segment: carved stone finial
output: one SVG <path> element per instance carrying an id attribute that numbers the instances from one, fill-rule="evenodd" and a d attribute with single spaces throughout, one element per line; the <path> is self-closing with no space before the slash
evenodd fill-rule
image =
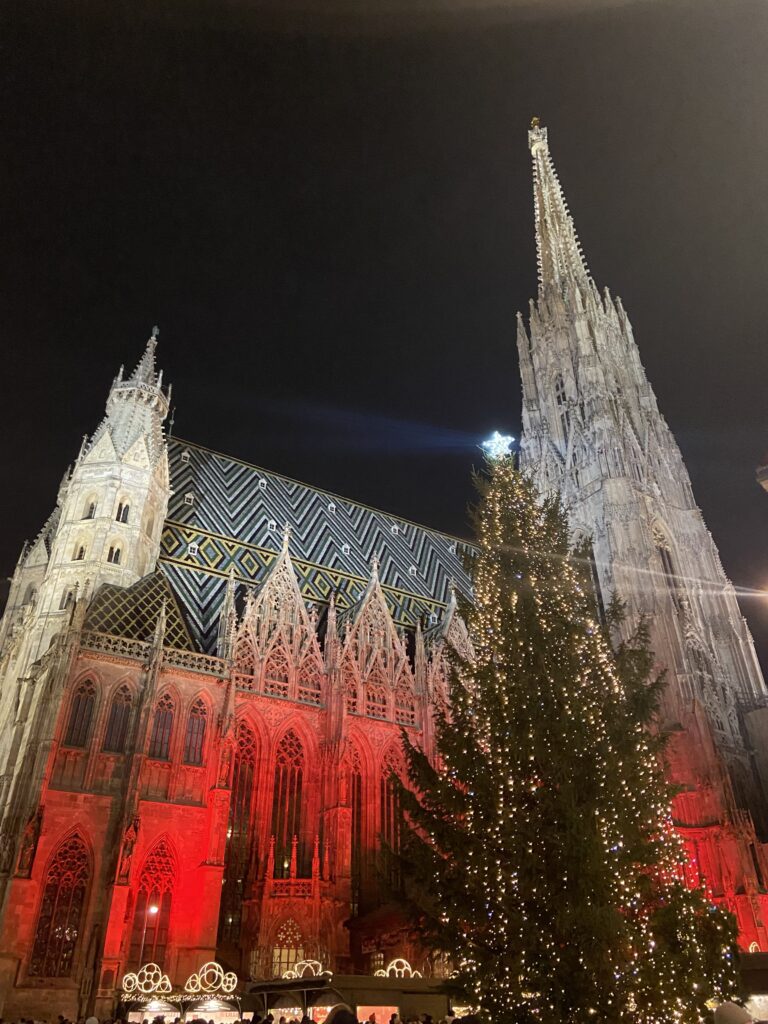
<path id="1" fill-rule="evenodd" d="M 540 127 L 540 119 L 538 116 L 534 116 L 531 118 L 530 127 L 531 129 L 535 129 Z"/>
<path id="2" fill-rule="evenodd" d="M 290 540 L 292 532 L 292 528 L 290 524 L 286 523 L 283 530 L 282 547 L 283 552 L 288 552 L 289 548 Z"/>
<path id="3" fill-rule="evenodd" d="M 156 341 L 159 335 L 159 328 L 156 324 L 152 329 L 151 335 L 152 339 Z"/>

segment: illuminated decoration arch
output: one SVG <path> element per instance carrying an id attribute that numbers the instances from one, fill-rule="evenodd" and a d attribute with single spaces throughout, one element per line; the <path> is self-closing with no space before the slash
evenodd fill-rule
<path id="1" fill-rule="evenodd" d="M 271 832 L 275 840 L 275 877 L 284 878 L 289 876 L 293 836 L 301 838 L 302 824 L 302 794 L 305 759 L 303 746 L 297 733 L 292 728 L 286 732 L 277 748 L 275 767 L 271 826 Z"/>
<path id="2" fill-rule="evenodd" d="M 332 972 L 324 969 L 322 962 L 315 960 L 301 960 L 296 962 L 293 968 L 287 970 L 283 973 L 282 977 L 286 979 L 296 979 L 321 976 L 332 977 Z"/>
<path id="3" fill-rule="evenodd" d="M 85 906 L 86 889 L 90 875 L 90 858 L 84 842 L 79 835 L 72 835 L 61 844 L 48 867 L 38 916 L 29 974 L 38 977 L 71 977 L 75 950 L 80 933 Z"/>
<path id="4" fill-rule="evenodd" d="M 251 843 L 251 826 L 254 795 L 256 790 L 256 767 L 258 763 L 258 746 L 256 734 L 245 720 L 239 722 L 237 729 L 237 744 L 233 768 L 225 860 L 219 923 L 219 943 L 235 943 L 239 940 L 242 914 L 242 907 L 249 878 Z"/>
<path id="5" fill-rule="evenodd" d="M 396 958 L 388 964 L 386 968 L 380 969 L 375 972 L 375 976 L 380 977 L 415 978 L 422 978 L 421 972 L 413 969 L 408 961 L 403 958 Z"/>
<path id="6" fill-rule="evenodd" d="M 225 972 L 221 965 L 211 960 L 202 965 L 196 973 L 189 976 L 183 990 L 189 994 L 195 995 L 199 994 L 208 995 L 224 994 L 229 995 L 235 991 L 238 980 L 237 975 L 233 972 Z"/>
<path id="7" fill-rule="evenodd" d="M 137 996 L 166 995 L 171 993 L 172 987 L 169 977 L 164 973 L 159 965 L 150 962 L 144 965 L 136 972 L 125 973 L 121 983 L 122 993 L 127 996 Z"/>
<path id="8" fill-rule="evenodd" d="M 162 837 L 150 851 L 145 860 L 139 880 L 139 889 L 136 900 L 130 944 L 129 963 L 138 965 L 147 958 L 152 964 L 163 963 L 167 947 L 173 895 L 176 876 L 176 863 L 167 841 Z"/>

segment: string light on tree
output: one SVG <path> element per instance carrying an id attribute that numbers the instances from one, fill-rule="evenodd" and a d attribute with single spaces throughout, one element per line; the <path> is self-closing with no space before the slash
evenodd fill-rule
<path id="1" fill-rule="evenodd" d="M 474 645 L 468 657 L 452 651 L 451 711 L 436 713 L 437 757 L 434 764 L 404 736 L 410 784 L 401 787 L 402 805 L 413 828 L 404 838 L 401 859 L 408 900 L 425 943 L 452 959 L 455 986 L 495 1024 L 698 1024 L 709 998 L 727 999 L 736 992 L 734 919 L 711 903 L 703 889 L 687 890 L 684 877 L 685 853 L 670 820 L 670 795 L 660 764 L 662 741 L 654 724 L 663 681 L 653 676 L 646 623 L 614 650 L 609 631 L 621 615 L 615 602 L 607 625 L 601 625 L 585 558 L 571 552 L 566 516 L 557 498 L 542 498 L 505 450 L 488 450 L 486 473 L 477 478 L 482 500 L 475 511 L 478 553 L 471 566 L 475 602 L 461 606 Z"/>

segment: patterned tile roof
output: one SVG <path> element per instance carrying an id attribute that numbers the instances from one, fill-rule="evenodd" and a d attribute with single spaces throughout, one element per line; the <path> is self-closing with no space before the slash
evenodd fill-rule
<path id="1" fill-rule="evenodd" d="M 280 550 L 284 526 L 291 527 L 290 552 L 305 599 L 325 605 L 333 592 L 340 610 L 357 602 L 366 587 L 373 557 L 378 555 L 380 581 L 396 622 L 412 627 L 420 617 L 433 622 L 447 604 L 451 580 L 466 594 L 470 586 L 461 560 L 470 548 L 466 542 L 182 440 L 169 439 L 172 496 L 162 538 L 161 563 L 182 603 L 195 638 L 203 650 L 213 650 L 227 578 L 232 571 L 237 579 L 251 585 L 260 583 Z"/>
<path id="2" fill-rule="evenodd" d="M 183 612 L 164 573 L 158 570 L 144 577 L 128 587 L 104 583 L 97 591 L 89 605 L 84 624 L 85 629 L 149 642 L 153 637 L 163 601 L 166 607 L 165 646 L 188 650 L 196 649 Z"/>

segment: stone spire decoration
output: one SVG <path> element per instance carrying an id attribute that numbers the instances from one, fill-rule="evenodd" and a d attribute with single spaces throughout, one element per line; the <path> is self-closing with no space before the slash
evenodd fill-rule
<path id="1" fill-rule="evenodd" d="M 538 118 L 533 118 L 529 132 L 529 145 L 533 160 L 535 221 L 539 282 L 540 291 L 554 285 L 574 284 L 584 287 L 592 284 L 585 258 L 549 152 L 547 129 L 541 126 Z"/>
<path id="2" fill-rule="evenodd" d="M 77 460 L 60 485 L 56 510 L 35 542 L 24 550 L 16 571 L 0 633 L 0 646 L 24 616 L 24 609 L 34 601 L 34 614 L 25 616 L 26 647 L 18 659 L 17 670 L 20 674 L 45 651 L 52 636 L 64 626 L 75 595 L 93 594 L 102 582 L 128 586 L 155 568 L 169 495 L 169 474 L 163 422 L 167 416 L 170 392 L 163 391 L 162 374 L 156 370 L 155 359 L 158 331 L 155 327 L 134 372 L 124 380 L 122 367 L 110 388 L 103 420 L 90 438 L 84 438 Z"/>
<path id="3" fill-rule="evenodd" d="M 521 463 L 533 472 L 541 490 L 563 495 L 576 538 L 591 541 L 592 569 L 600 605 L 605 607 L 616 593 L 628 606 L 627 630 L 644 615 L 652 622 L 652 648 L 669 681 L 663 710 L 667 725 L 677 730 L 676 747 L 681 750 L 700 727 L 702 711 L 729 777 L 721 793 L 724 816 L 735 813 L 729 793 L 765 827 L 768 819 L 755 764 L 764 786 L 768 781 L 768 756 L 759 738 L 768 725 L 768 696 L 751 637 L 709 531 L 696 504 L 682 455 L 661 412 L 643 367 L 628 318 L 619 299 L 614 301 L 607 289 L 601 295 L 590 276 L 550 153 L 546 129 L 535 120 L 528 135 L 532 159 L 539 272 L 538 299 L 531 302 L 528 324 L 518 315 L 517 338 L 523 394 Z M 677 781 L 692 792 L 701 789 L 721 771 L 715 766 L 694 769 L 693 739 L 688 750 L 676 758 Z M 686 815 L 677 807 L 680 819 L 705 820 L 711 812 L 689 795 Z"/>

